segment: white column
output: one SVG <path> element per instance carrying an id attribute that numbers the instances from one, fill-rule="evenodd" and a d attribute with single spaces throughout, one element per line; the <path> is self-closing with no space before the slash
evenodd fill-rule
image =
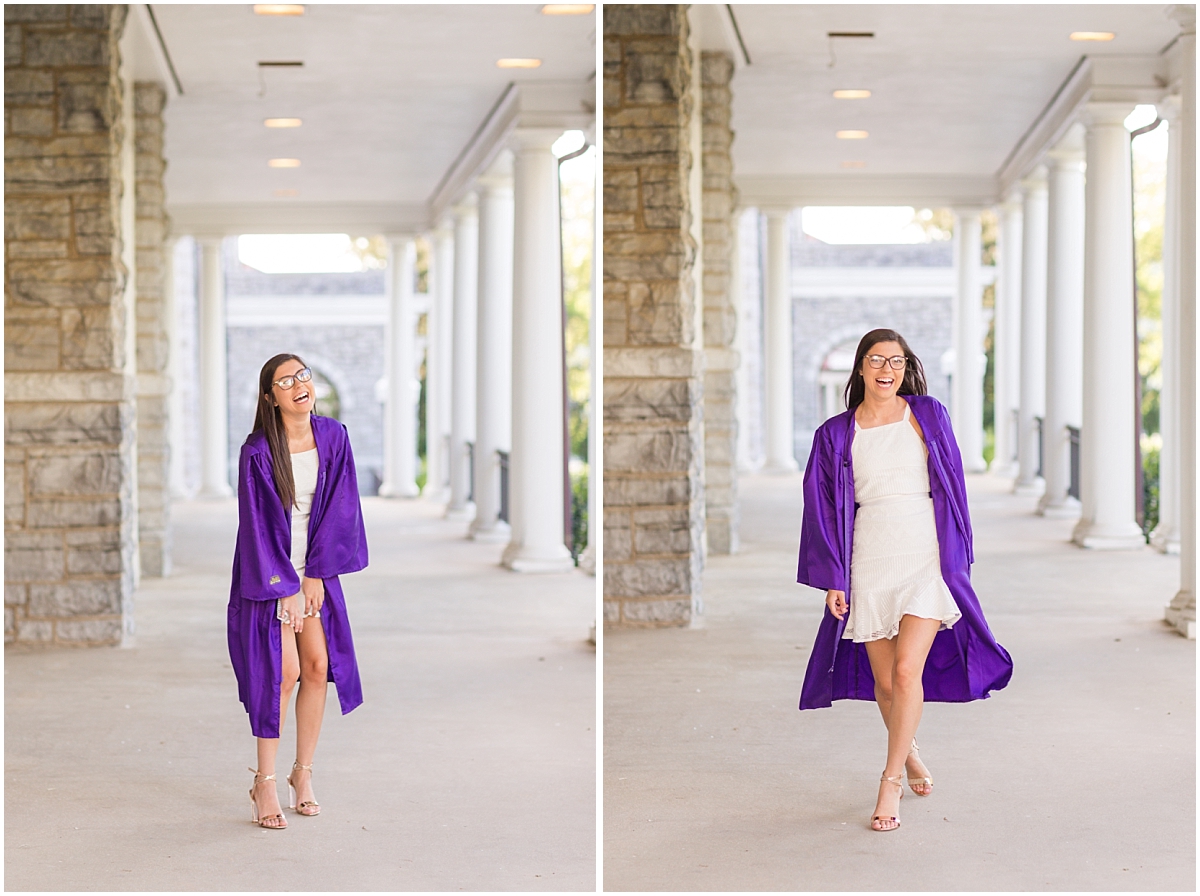
<path id="1" fill-rule="evenodd" d="M 194 276 L 194 264 L 181 265 L 177 257 L 181 253 L 194 248 L 190 239 L 179 237 L 168 239 L 164 245 L 164 260 L 166 264 L 163 276 L 168 354 L 167 376 L 170 382 L 168 401 L 168 485 L 171 498 L 188 498 L 184 450 L 185 444 L 184 406 L 182 389 L 183 377 L 181 352 L 182 332 L 176 281 L 183 268 Z"/>
<path id="2" fill-rule="evenodd" d="M 414 291 L 415 259 L 415 239 L 409 235 L 387 235 L 389 312 L 387 328 L 387 354 L 386 363 L 388 390 L 385 411 L 384 442 L 384 476 L 378 493 L 384 497 L 415 497 L 420 493 L 416 483 L 417 463 L 417 407 L 419 403 L 419 383 L 416 379 Z"/>
<path id="3" fill-rule="evenodd" d="M 227 384 L 227 337 L 225 319 L 225 287 L 222 254 L 223 237 L 205 236 L 197 238 L 202 248 L 199 342 L 202 461 L 202 482 L 200 494 L 204 497 L 226 497 L 234 493 L 229 483 Z"/>
<path id="4" fill-rule="evenodd" d="M 1134 107 L 1128 102 L 1089 102 L 1082 117 L 1086 128 L 1086 179 L 1083 389 L 1083 412 L 1081 442 L 1081 516 L 1072 537 L 1080 546 L 1097 549 L 1133 549 L 1146 544 L 1135 518 L 1135 363 L 1132 248 L 1133 229 L 1129 133 L 1122 123 Z"/>
<path id="5" fill-rule="evenodd" d="M 1195 6 L 1174 5 L 1170 13 L 1181 25 L 1178 47 L 1181 76 L 1181 108 L 1178 122 L 1170 125 L 1179 129 L 1179 167 L 1177 261 L 1180 359 L 1193 362 L 1197 355 L 1196 310 L 1196 142 L 1195 135 L 1196 91 Z M 1167 621 L 1189 638 L 1196 637 L 1196 558 L 1197 540 L 1196 517 L 1196 465 L 1197 461 L 1196 418 L 1197 399 L 1195 377 L 1181 377 L 1179 381 L 1180 505 L 1181 585 L 1166 611 Z"/>
<path id="6" fill-rule="evenodd" d="M 744 307 L 746 300 L 741 256 L 742 250 L 741 230 L 745 209 L 736 209 L 732 215 L 730 270 L 730 283 L 731 301 L 736 317 L 736 325 L 733 348 L 737 352 L 738 362 L 735 372 L 735 403 L 734 410 L 737 429 L 736 444 L 736 464 L 735 473 L 752 472 L 749 418 L 749 380 L 746 361 L 747 353 L 746 343 L 747 327 Z"/>
<path id="7" fill-rule="evenodd" d="M 564 473 L 565 457 L 564 434 L 563 313 L 557 160 L 550 149 L 561 129 L 518 129 L 514 134 L 514 243 L 512 371 L 512 451 L 510 465 L 510 519 L 512 538 L 502 556 L 502 564 L 518 572 L 555 572 L 571 570 L 574 564 L 564 541 Z"/>
<path id="8" fill-rule="evenodd" d="M 449 501 L 449 445 L 452 409 L 453 305 L 454 279 L 454 241 L 452 220 L 446 220 L 431 235 L 430 280 L 429 284 L 430 312 L 427 337 L 426 437 L 427 477 L 422 496 L 432 502 L 444 503 Z"/>
<path id="9" fill-rule="evenodd" d="M 955 321 L 955 367 L 953 383 L 952 420 L 966 472 L 983 472 L 986 468 L 983 458 L 983 386 L 984 364 L 982 322 L 982 282 L 980 269 L 982 257 L 981 209 L 955 209 L 958 286 Z"/>
<path id="10" fill-rule="evenodd" d="M 1000 206 L 999 259 L 999 275 L 995 293 L 993 356 L 994 360 L 994 453 L 990 471 L 1003 478 L 1015 478 L 1018 471 L 1016 460 L 1017 430 L 1014 417 L 1019 405 L 1020 387 L 1020 344 L 1022 241 L 1023 219 L 1019 194 L 1006 199 Z"/>
<path id="11" fill-rule="evenodd" d="M 1039 505 L 1039 513 L 1050 518 L 1074 518 L 1080 515 L 1081 502 L 1067 493 L 1070 486 L 1070 438 L 1067 426 L 1080 428 L 1082 423 L 1085 182 L 1082 153 L 1070 150 L 1055 150 L 1049 155 L 1048 238 L 1046 312 L 1046 359 L 1045 490 Z"/>
<path id="12" fill-rule="evenodd" d="M 509 542 L 510 525 L 500 519 L 500 461 L 497 452 L 511 450 L 512 402 L 513 191 L 511 177 L 495 175 L 479 178 L 479 234 L 476 403 L 476 446 L 474 458 L 474 472 L 476 515 L 469 529 L 472 538 L 482 541 Z"/>
<path id="13" fill-rule="evenodd" d="M 1180 553 L 1179 528 L 1179 433 L 1180 341 L 1178 268 L 1181 248 L 1178 243 L 1181 164 L 1180 153 L 1182 123 L 1179 96 L 1171 96 L 1157 105 L 1158 114 L 1168 122 L 1168 150 L 1165 195 L 1165 214 L 1162 259 L 1163 280 L 1161 298 L 1161 318 L 1162 352 L 1160 365 L 1162 384 L 1159 395 L 1161 451 L 1159 461 L 1159 520 L 1149 539 L 1159 552 L 1174 554 Z"/>
<path id="14" fill-rule="evenodd" d="M 1013 488 L 1017 495 L 1042 495 L 1046 483 L 1038 473 L 1040 445 L 1036 417 L 1045 418 L 1046 362 L 1047 215 L 1047 189 L 1045 169 L 1040 166 L 1022 182 L 1023 202 L 1022 288 L 1020 362 L 1020 398 L 1018 428 L 1018 476 Z"/>
<path id="15" fill-rule="evenodd" d="M 474 441 L 475 433 L 476 336 L 477 242 L 478 221 L 475 195 L 471 194 L 453 209 L 455 220 L 453 302 L 453 342 L 451 384 L 451 414 L 449 464 L 450 480 L 450 500 L 445 514 L 451 519 L 471 520 L 474 515 L 474 503 L 468 499 L 471 474 L 467 443 Z"/>
<path id="16" fill-rule="evenodd" d="M 775 474 L 791 473 L 799 469 L 795 456 L 794 433 L 793 366 L 793 321 L 791 295 L 790 249 L 788 235 L 788 208 L 763 209 L 767 222 L 767 240 L 765 266 L 765 319 L 764 326 L 766 459 L 763 472 Z"/>
<path id="17" fill-rule="evenodd" d="M 599 216 L 601 202 L 593 202 L 593 241 L 590 270 L 589 323 L 589 389 L 588 412 L 588 540 L 586 547 L 579 557 L 579 568 L 591 576 L 596 575 L 601 512 L 599 486 L 598 445 L 602 436 L 601 408 L 602 404 L 601 374 L 602 352 L 598 322 L 601 311 L 598 294 L 599 240 L 603 227 Z M 601 170 L 597 164 L 593 198 L 599 195 Z"/>

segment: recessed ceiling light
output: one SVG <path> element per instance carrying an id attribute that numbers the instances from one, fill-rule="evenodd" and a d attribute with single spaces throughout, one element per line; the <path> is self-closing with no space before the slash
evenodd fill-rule
<path id="1" fill-rule="evenodd" d="M 254 13 L 258 15 L 287 16 L 305 15 L 305 6 L 301 4 L 254 4 L 253 9 Z"/>
<path id="2" fill-rule="evenodd" d="M 541 10 L 542 14 L 551 15 L 582 15 L 590 13 L 594 10 L 594 4 L 545 4 Z"/>
<path id="3" fill-rule="evenodd" d="M 543 60 L 531 58 L 502 58 L 497 61 L 497 66 L 501 68 L 510 69 L 531 69 L 539 67 Z"/>
<path id="4" fill-rule="evenodd" d="M 861 169 L 866 167 L 866 162 L 864 161 L 852 160 L 854 161 L 842 161 L 840 164 L 842 168 L 853 169 Z"/>
<path id="5" fill-rule="evenodd" d="M 834 99 L 856 99 L 869 98 L 871 95 L 871 91 L 866 89 L 840 89 L 833 92 Z"/>
<path id="6" fill-rule="evenodd" d="M 1074 41 L 1091 41 L 1104 42 L 1114 40 L 1115 33 L 1109 32 L 1077 31 L 1070 34 L 1070 39 Z"/>
<path id="7" fill-rule="evenodd" d="M 273 196 L 284 198 L 299 196 L 299 190 L 295 189 L 277 189 L 273 191 Z"/>
<path id="8" fill-rule="evenodd" d="M 268 161 L 269 167 L 276 168 L 293 168 L 300 167 L 301 163 L 299 159 L 291 158 L 275 158 Z"/>
<path id="9" fill-rule="evenodd" d="M 268 118 L 264 120 L 264 125 L 269 128 L 293 128 L 302 126 L 302 120 L 298 118 Z"/>
<path id="10" fill-rule="evenodd" d="M 864 130 L 840 130 L 836 132 L 836 137 L 839 139 L 853 140 L 860 139 L 866 139 L 868 136 L 868 132 Z"/>

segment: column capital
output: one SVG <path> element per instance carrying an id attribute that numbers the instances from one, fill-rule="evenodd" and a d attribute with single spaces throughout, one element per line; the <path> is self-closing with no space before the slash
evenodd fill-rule
<path id="1" fill-rule="evenodd" d="M 401 233 L 383 233 L 384 239 L 390 244 L 394 245 L 408 243 L 415 243 L 416 239 L 418 238 L 419 234 L 415 232 L 403 232 Z"/>
<path id="2" fill-rule="evenodd" d="M 479 176 L 476 180 L 476 184 L 480 187 L 482 191 L 490 195 L 502 194 L 507 193 L 511 194 L 513 189 L 513 178 L 511 174 L 487 174 Z"/>
<path id="3" fill-rule="evenodd" d="M 1031 193 L 1044 192 L 1047 190 L 1047 169 L 1045 165 L 1039 164 L 1020 181 L 1025 194 L 1025 198 L 1029 198 Z"/>
<path id="4" fill-rule="evenodd" d="M 1124 128 L 1124 121 L 1135 108 L 1136 103 L 1132 101 L 1090 101 L 1084 105 L 1080 114 L 1080 120 L 1089 131 L 1097 127 L 1106 126 L 1119 126 Z"/>
<path id="5" fill-rule="evenodd" d="M 455 204 L 450 208 L 456 222 L 465 218 L 473 218 L 477 217 L 478 211 L 478 196 L 476 192 L 472 191 L 467 193 Z"/>
<path id="6" fill-rule="evenodd" d="M 1007 216 L 1015 215 L 1018 216 L 1023 215 L 1022 192 L 1019 185 L 1014 185 L 1006 195 L 998 202 L 996 207 L 998 211 Z"/>
<path id="7" fill-rule="evenodd" d="M 566 128 L 544 128 L 532 127 L 524 128 L 518 127 L 511 134 L 508 141 L 509 145 L 514 152 L 529 152 L 544 151 L 549 153 L 553 144 L 565 133 Z"/>
<path id="8" fill-rule="evenodd" d="M 980 217 L 985 210 L 982 206 L 974 206 L 956 207 L 952 207 L 952 211 L 956 218 L 961 219 L 965 219 L 973 217 L 976 218 Z"/>
<path id="9" fill-rule="evenodd" d="M 1176 93 L 1165 96 L 1156 104 L 1156 108 L 1158 116 L 1168 122 L 1174 123 L 1178 122 L 1182 113 L 1182 98 L 1180 94 Z"/>
<path id="10" fill-rule="evenodd" d="M 225 234 L 215 233 L 197 233 L 192 235 L 193 239 L 201 246 L 210 248 L 215 247 L 219 247 L 223 242 L 225 238 Z"/>
<path id="11" fill-rule="evenodd" d="M 1085 162 L 1085 155 L 1083 151 L 1073 148 L 1057 148 L 1048 151 L 1046 155 L 1048 167 L 1055 171 L 1083 170 Z"/>
<path id="12" fill-rule="evenodd" d="M 794 210 L 795 206 L 789 205 L 775 205 L 769 206 L 760 204 L 758 207 L 760 212 L 769 219 L 784 219 Z"/>
<path id="13" fill-rule="evenodd" d="M 1166 12 L 1167 17 L 1179 23 L 1181 29 L 1180 36 L 1195 36 L 1196 12 L 1195 6 L 1190 4 L 1175 4 L 1167 7 Z"/>

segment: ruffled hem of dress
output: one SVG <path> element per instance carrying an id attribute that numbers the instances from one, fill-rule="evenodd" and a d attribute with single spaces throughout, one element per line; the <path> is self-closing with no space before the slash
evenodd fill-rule
<path id="1" fill-rule="evenodd" d="M 962 615 L 944 579 L 939 575 L 916 586 L 906 594 L 897 598 L 887 595 L 882 598 L 893 601 L 898 610 L 893 619 L 887 620 L 880 618 L 871 619 L 871 635 L 863 637 L 855 632 L 853 609 L 856 596 L 852 594 L 851 605 L 842 639 L 859 643 L 896 637 L 899 632 L 900 622 L 904 615 L 912 615 L 921 618 L 938 619 L 941 623 L 939 630 L 949 629 L 961 619 Z M 869 608 L 870 600 L 868 595 L 865 600 Z"/>

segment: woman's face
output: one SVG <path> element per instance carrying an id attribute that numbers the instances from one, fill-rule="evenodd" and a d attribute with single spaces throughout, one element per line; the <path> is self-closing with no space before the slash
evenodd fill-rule
<path id="1" fill-rule="evenodd" d="M 870 364 L 872 356 L 888 359 L 898 357 L 902 359 L 906 356 L 898 342 L 887 341 L 874 344 L 867 352 L 863 359 L 860 371 L 864 381 L 866 393 L 878 400 L 886 400 L 894 397 L 903 381 L 905 373 L 904 367 L 898 370 L 894 369 L 886 360 L 878 370 Z"/>
<path id="2" fill-rule="evenodd" d="M 305 383 L 295 381 L 290 389 L 285 389 L 276 383 L 285 377 L 294 377 L 297 372 L 304 369 L 304 364 L 294 359 L 288 359 L 278 366 L 272 379 L 273 383 L 271 393 L 275 402 L 284 414 L 305 414 L 312 410 L 313 402 L 313 384 L 311 380 Z"/>

